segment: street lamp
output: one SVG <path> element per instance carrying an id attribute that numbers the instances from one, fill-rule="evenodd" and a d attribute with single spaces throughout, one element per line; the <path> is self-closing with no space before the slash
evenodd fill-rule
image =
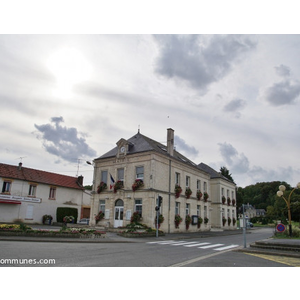
<path id="1" fill-rule="evenodd" d="M 279 187 L 279 191 L 277 191 L 277 196 L 283 198 L 287 205 L 288 210 L 289 226 L 289 233 L 290 237 L 292 236 L 292 232 L 291 217 L 291 212 L 290 207 L 291 201 L 290 203 L 292 193 L 293 193 L 295 189 L 300 188 L 300 181 L 295 188 L 291 191 L 287 199 L 283 196 L 284 192 L 286 189 L 287 188 L 283 185 L 280 185 Z"/>

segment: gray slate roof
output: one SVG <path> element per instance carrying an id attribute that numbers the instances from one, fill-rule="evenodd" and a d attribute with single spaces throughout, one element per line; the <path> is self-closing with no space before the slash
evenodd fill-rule
<path id="1" fill-rule="evenodd" d="M 145 136 L 138 132 L 138 133 L 126 141 L 130 144 L 129 150 L 127 153 L 127 155 L 138 153 L 142 152 L 153 151 L 160 153 L 166 156 L 170 156 L 167 152 L 167 146 L 149 138 Z M 196 164 L 175 150 L 174 149 L 174 153 L 173 158 L 177 159 L 194 167 L 197 167 L 197 164 Z M 100 159 L 108 158 L 116 156 L 118 151 L 118 147 L 116 147 L 111 150 L 98 158 L 97 160 Z"/>
<path id="2" fill-rule="evenodd" d="M 145 136 L 139 132 L 129 139 L 127 141 L 130 145 L 127 155 L 144 152 L 150 151 L 154 151 L 170 157 L 167 151 L 167 146 L 149 138 Z M 203 172 L 209 174 L 211 178 L 219 178 L 223 179 L 232 183 L 232 181 L 222 175 L 207 165 L 203 163 L 201 163 L 198 165 L 193 162 L 178 152 L 178 151 L 174 150 L 174 153 L 172 157 L 190 166 L 197 168 Z M 116 147 L 111 150 L 98 158 L 96 160 L 114 157 L 118 154 L 118 147 Z"/>
<path id="3" fill-rule="evenodd" d="M 229 182 L 234 183 L 231 180 L 224 176 L 219 172 L 218 172 L 209 166 L 203 163 L 200 163 L 198 166 L 198 168 L 202 170 L 207 173 L 209 173 L 212 179 L 215 178 L 219 178 L 229 181 Z"/>

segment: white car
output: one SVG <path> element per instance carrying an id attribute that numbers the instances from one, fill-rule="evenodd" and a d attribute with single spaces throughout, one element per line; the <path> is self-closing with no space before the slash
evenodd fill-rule
<path id="1" fill-rule="evenodd" d="M 91 219 L 87 218 L 82 218 L 84 219 L 80 219 L 77 223 L 78 224 L 85 225 L 89 225 L 89 220 Z"/>

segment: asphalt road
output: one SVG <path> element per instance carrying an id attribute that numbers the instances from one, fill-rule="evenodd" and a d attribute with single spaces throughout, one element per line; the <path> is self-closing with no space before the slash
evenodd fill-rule
<path id="1" fill-rule="evenodd" d="M 270 260 L 262 257 L 233 251 L 244 246 L 243 234 L 217 237 L 213 237 L 167 241 L 155 238 L 144 240 L 138 240 L 134 243 L 99 243 L 95 244 L 73 243 L 57 243 L 41 242 L 37 243 L 29 242 L 5 241 L 0 241 L 0 267 L 21 266 L 38 267 L 149 267 L 282 267 L 293 266 L 294 262 L 284 262 L 274 259 Z M 246 235 L 247 244 L 257 240 L 264 239 L 270 237 L 273 233 L 271 229 L 250 230 L 251 233 Z"/>

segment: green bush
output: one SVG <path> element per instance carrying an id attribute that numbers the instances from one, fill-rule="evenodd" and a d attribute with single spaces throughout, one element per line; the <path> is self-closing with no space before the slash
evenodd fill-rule
<path id="1" fill-rule="evenodd" d="M 73 216 L 75 220 L 74 221 L 76 224 L 77 222 L 78 214 L 78 210 L 77 208 L 63 207 L 58 207 L 56 212 L 56 216 L 57 222 L 61 222 L 62 224 L 64 216 Z"/>

